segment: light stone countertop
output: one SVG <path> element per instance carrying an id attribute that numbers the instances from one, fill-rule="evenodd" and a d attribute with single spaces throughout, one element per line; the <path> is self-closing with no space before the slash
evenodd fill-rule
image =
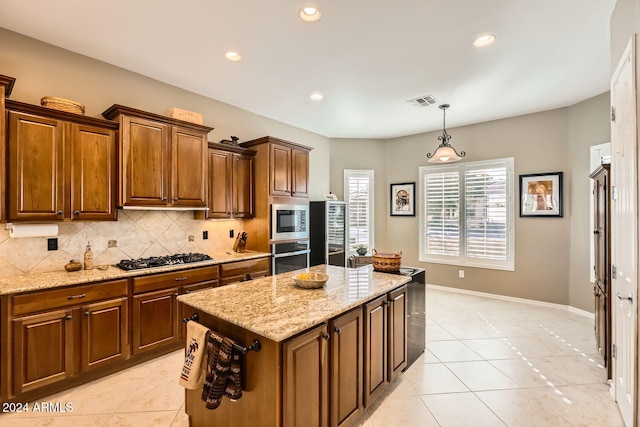
<path id="1" fill-rule="evenodd" d="M 389 274 L 374 271 L 370 265 L 355 269 L 326 265 L 321 265 L 307 269 L 313 272 L 323 272 L 329 275 L 329 279 L 323 288 L 315 289 L 302 289 L 295 286 L 292 277 L 306 270 L 301 270 L 178 296 L 178 301 L 205 313 L 224 320 L 276 342 L 280 342 L 377 297 L 410 281 L 408 276 Z"/>
<path id="2" fill-rule="evenodd" d="M 213 260 L 168 266 L 126 271 L 110 265 L 106 270 L 93 269 L 67 272 L 62 265 L 59 271 L 35 273 L 9 277 L 0 279 L 0 295 L 5 295 L 31 291 L 48 289 L 76 284 L 80 284 L 159 273 L 221 264 L 230 262 L 269 257 L 269 253 L 250 251 L 242 253 L 229 252 L 209 253 Z"/>

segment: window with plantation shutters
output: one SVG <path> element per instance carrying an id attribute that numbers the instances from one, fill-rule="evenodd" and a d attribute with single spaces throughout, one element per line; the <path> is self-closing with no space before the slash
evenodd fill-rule
<path id="1" fill-rule="evenodd" d="M 366 245 L 369 249 L 373 248 L 373 170 L 344 170 L 344 199 L 347 203 L 348 223 L 347 222 L 348 249 L 350 253 L 354 253 L 357 246 L 361 244 Z"/>
<path id="2" fill-rule="evenodd" d="M 452 165 L 421 167 L 420 174 L 423 205 L 421 209 L 420 254 L 420 261 L 498 269 L 513 270 L 514 264 L 513 223 L 514 219 L 513 198 L 513 158 L 488 161 L 464 163 Z"/>

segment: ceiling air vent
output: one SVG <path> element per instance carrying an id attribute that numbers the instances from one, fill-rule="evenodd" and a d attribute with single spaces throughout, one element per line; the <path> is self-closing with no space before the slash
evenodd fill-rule
<path id="1" fill-rule="evenodd" d="M 430 95 L 425 95 L 427 96 L 424 96 L 409 100 L 407 102 L 414 106 L 424 107 L 428 107 L 430 105 L 437 104 L 438 102 L 434 97 Z"/>

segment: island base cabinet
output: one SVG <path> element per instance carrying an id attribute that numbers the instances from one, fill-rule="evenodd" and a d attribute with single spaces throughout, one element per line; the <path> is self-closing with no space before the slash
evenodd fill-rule
<path id="1" fill-rule="evenodd" d="M 283 397 L 283 427 L 290 427 L 304 426 L 309 427 L 327 427 L 329 406 L 328 397 L 328 341 L 330 336 L 327 332 L 327 326 L 324 324 L 284 343 L 283 347 Z"/>
<path id="2" fill-rule="evenodd" d="M 331 392 L 330 423 L 332 427 L 348 425 L 358 417 L 362 409 L 363 337 L 362 309 L 359 307 L 333 320 L 330 327 L 331 335 L 330 343 L 331 351 L 331 361 L 330 388 Z"/>
<path id="3" fill-rule="evenodd" d="M 387 309 L 388 303 L 386 294 L 368 303 L 364 307 L 364 404 L 366 408 L 382 393 L 389 383 L 387 364 L 388 350 L 388 343 L 387 326 L 388 316 Z"/>
<path id="4" fill-rule="evenodd" d="M 407 285 L 388 293 L 389 299 L 389 305 L 388 314 L 389 318 L 388 327 L 389 331 L 388 376 L 390 382 L 394 380 L 400 372 L 406 368 L 407 364 Z"/>

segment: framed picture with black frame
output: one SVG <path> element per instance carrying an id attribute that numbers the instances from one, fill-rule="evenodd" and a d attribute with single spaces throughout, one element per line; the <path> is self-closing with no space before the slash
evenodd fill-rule
<path id="1" fill-rule="evenodd" d="M 416 199 L 415 190 L 415 182 L 405 183 L 390 184 L 390 216 L 415 216 L 415 197 Z"/>
<path id="2" fill-rule="evenodd" d="M 519 176 L 520 200 L 520 217 L 563 217 L 563 172 L 548 173 L 528 174 Z"/>

